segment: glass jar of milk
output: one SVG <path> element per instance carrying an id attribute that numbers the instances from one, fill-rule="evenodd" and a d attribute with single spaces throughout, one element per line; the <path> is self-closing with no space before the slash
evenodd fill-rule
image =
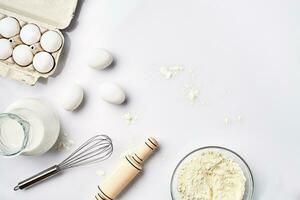
<path id="1" fill-rule="evenodd" d="M 20 155 L 18 154 L 27 155 L 39 155 L 44 153 L 50 149 L 55 143 L 59 135 L 60 129 L 60 125 L 58 117 L 50 105 L 45 102 L 38 99 L 26 98 L 17 101 L 8 106 L 4 113 L 0 114 L 0 154 L 5 156 Z"/>

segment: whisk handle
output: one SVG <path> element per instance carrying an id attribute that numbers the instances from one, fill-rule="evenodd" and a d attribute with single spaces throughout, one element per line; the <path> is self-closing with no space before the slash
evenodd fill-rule
<path id="1" fill-rule="evenodd" d="M 18 185 L 14 187 L 14 191 L 19 190 L 25 189 L 37 183 L 47 179 L 52 176 L 56 175 L 59 171 L 60 173 L 60 169 L 58 165 L 54 165 L 54 166 L 48 168 L 40 172 L 33 176 L 18 183 Z"/>

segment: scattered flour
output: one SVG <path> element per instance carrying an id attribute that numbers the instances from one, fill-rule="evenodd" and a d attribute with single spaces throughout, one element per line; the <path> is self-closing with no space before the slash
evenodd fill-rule
<path id="1" fill-rule="evenodd" d="M 59 136 L 57 141 L 55 145 L 55 148 L 57 151 L 70 150 L 74 143 L 74 141 L 70 139 L 70 137 L 65 133 L 61 133 Z"/>
<path id="2" fill-rule="evenodd" d="M 171 66 L 161 67 L 160 70 L 160 74 L 166 79 L 170 79 L 174 77 L 184 70 L 184 68 L 182 66 L 178 65 L 173 65 L 175 66 Z"/>
<path id="3" fill-rule="evenodd" d="M 137 116 L 132 113 L 128 112 L 123 115 L 123 119 L 126 121 L 127 125 L 131 125 L 132 124 L 137 120 Z"/>
<path id="4" fill-rule="evenodd" d="M 182 200 L 242 200 L 244 195 L 246 178 L 245 177 L 242 170 L 239 165 L 230 159 L 226 158 L 223 154 L 215 151 L 205 151 L 196 153 L 188 160 L 184 161 L 181 165 L 179 169 L 179 174 L 177 178 L 177 189 L 179 193 Z"/>
<path id="5" fill-rule="evenodd" d="M 243 119 L 244 118 L 240 115 L 238 116 L 237 117 L 237 121 L 242 121 Z"/>
<path id="6" fill-rule="evenodd" d="M 105 172 L 102 170 L 97 170 L 96 173 L 99 177 L 105 176 Z"/>
<path id="7" fill-rule="evenodd" d="M 224 123 L 226 126 L 230 125 L 231 121 L 229 118 L 230 117 L 224 117 Z"/>
<path id="8" fill-rule="evenodd" d="M 190 85 L 186 85 L 188 86 L 185 86 L 184 91 L 184 95 L 188 101 L 192 104 L 196 104 L 195 103 L 197 100 L 200 94 L 199 88 L 195 86 Z"/>
<path id="9" fill-rule="evenodd" d="M 235 122 L 242 122 L 243 121 L 243 117 L 240 115 L 236 116 L 238 117 L 233 118 L 227 117 L 229 116 L 224 117 L 224 123 L 227 127 L 228 126 Z"/>
<path id="10" fill-rule="evenodd" d="M 176 76 L 185 69 L 180 65 L 175 65 L 173 66 L 160 67 L 160 74 L 166 79 L 171 79 Z M 193 84 L 194 85 L 188 85 L 184 87 L 184 96 L 191 104 L 195 104 L 200 94 L 199 88 L 197 87 Z M 188 69 L 187 71 L 190 76 L 190 81 L 193 82 L 197 81 L 197 74 L 195 69 Z"/>

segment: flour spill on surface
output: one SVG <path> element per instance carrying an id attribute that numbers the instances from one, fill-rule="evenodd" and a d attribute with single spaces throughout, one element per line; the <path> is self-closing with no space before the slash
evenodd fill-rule
<path id="1" fill-rule="evenodd" d="M 105 176 L 105 171 L 101 170 L 97 170 L 96 173 L 99 177 L 101 177 Z"/>
<path id="2" fill-rule="evenodd" d="M 137 115 L 134 114 L 130 112 L 128 112 L 123 115 L 123 119 L 126 121 L 127 125 L 131 125 L 131 124 L 135 123 L 135 122 L 137 119 L 138 118 Z"/>
<path id="3" fill-rule="evenodd" d="M 160 67 L 160 72 L 161 76 L 162 76 L 166 79 L 171 79 L 178 75 L 178 74 L 184 70 L 185 69 L 181 66 L 179 65 L 176 65 L 172 66 L 168 66 Z"/>
<path id="4" fill-rule="evenodd" d="M 230 125 L 231 121 L 229 118 L 230 117 L 224 117 L 224 123 L 226 126 Z"/>
<path id="5" fill-rule="evenodd" d="M 201 78 L 198 73 L 197 67 L 188 67 L 176 64 L 178 65 L 172 65 L 160 67 L 160 75 L 168 80 L 172 79 L 178 75 L 182 73 L 184 79 L 177 80 L 182 86 L 179 85 L 178 90 L 183 98 L 191 105 L 199 106 L 204 107 L 208 105 L 206 94 L 203 94 L 202 89 L 202 80 L 198 80 Z M 243 122 L 245 118 L 241 115 L 233 116 L 228 116 L 223 113 L 224 117 L 223 118 L 223 122 L 226 127 Z M 232 90 L 229 88 L 223 89 L 222 95 L 232 95 Z M 217 99 L 217 101 L 209 101 L 209 105 L 213 105 L 211 102 L 218 104 L 219 101 L 222 101 L 222 99 Z M 130 118 L 130 114 L 126 117 L 127 119 L 127 124 L 131 124 L 132 119 Z M 205 88 L 206 92 L 210 88 Z M 173 83 L 175 81 L 170 81 Z M 218 121 L 221 119 L 217 119 Z"/>
<path id="6" fill-rule="evenodd" d="M 192 104 L 195 104 L 196 100 L 197 101 L 200 94 L 200 92 L 199 88 L 193 85 L 186 85 L 184 89 L 184 95 L 187 100 Z"/>
<path id="7" fill-rule="evenodd" d="M 59 136 L 57 141 L 54 147 L 57 151 L 62 151 L 66 150 L 67 151 L 71 149 L 74 143 L 74 142 L 70 137 L 69 135 L 65 133 L 61 133 Z"/>
<path id="8" fill-rule="evenodd" d="M 241 115 L 237 115 L 239 116 L 233 117 L 225 116 L 224 119 L 224 123 L 227 127 L 228 126 L 235 123 L 241 123 L 243 120 L 243 116 Z"/>
<path id="9" fill-rule="evenodd" d="M 239 122 L 243 120 L 243 117 L 240 115 L 237 116 L 237 121 L 239 121 Z"/>

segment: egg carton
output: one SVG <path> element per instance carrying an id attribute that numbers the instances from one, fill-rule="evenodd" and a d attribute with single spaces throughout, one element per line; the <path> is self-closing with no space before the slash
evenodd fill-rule
<path id="1" fill-rule="evenodd" d="M 52 56 L 54 60 L 54 65 L 51 71 L 46 73 L 42 73 L 36 70 L 31 62 L 29 65 L 25 66 L 20 65 L 15 62 L 12 56 L 4 60 L 0 60 L 0 75 L 29 85 L 34 85 L 40 77 L 47 78 L 54 74 L 64 45 L 64 37 L 60 30 L 66 28 L 70 23 L 72 18 L 73 18 L 77 3 L 77 0 L 33 0 L 29 1 L 19 0 L 0 0 L 0 20 L 6 17 L 13 17 L 20 23 L 20 30 L 27 24 L 34 24 L 38 26 L 42 35 L 49 30 L 57 32 L 61 36 L 62 43 L 59 49 L 54 52 L 49 52 Z M 10 38 L 0 35 L 0 39 L 3 38 L 8 39 L 13 49 L 20 44 L 27 45 L 20 39 L 20 32 L 18 34 Z M 33 56 L 38 53 L 44 51 L 39 40 L 36 44 L 29 45 Z"/>
<path id="2" fill-rule="evenodd" d="M 52 56 L 54 60 L 54 65 L 52 69 L 48 72 L 44 73 L 42 73 L 36 70 L 33 66 L 32 62 L 28 65 L 24 66 L 17 64 L 12 56 L 4 60 L 0 60 L 0 74 L 5 77 L 9 77 L 9 78 L 23 82 L 30 85 L 34 85 L 40 77 L 47 78 L 52 75 L 57 67 L 58 60 L 60 56 L 64 42 L 64 39 L 62 33 L 58 30 L 57 29 L 53 31 L 55 31 L 60 35 L 62 40 L 62 44 L 61 46 L 57 51 L 53 52 L 54 53 L 49 52 Z M 19 45 L 23 44 L 30 47 L 33 56 L 40 52 L 47 52 L 41 46 L 39 42 L 32 45 L 28 45 L 22 42 L 21 38 L 20 40 L 20 35 L 17 35 L 11 38 L 6 38 L 0 35 L 0 39 L 3 38 L 8 39 L 13 49 Z M 19 20 L 18 20 L 21 28 L 31 22 L 26 22 Z M 41 33 L 42 34 L 49 30 L 44 27 L 39 26 Z M 6 17 L 13 17 L 11 16 L 4 16 L 3 14 L 3 18 Z"/>

